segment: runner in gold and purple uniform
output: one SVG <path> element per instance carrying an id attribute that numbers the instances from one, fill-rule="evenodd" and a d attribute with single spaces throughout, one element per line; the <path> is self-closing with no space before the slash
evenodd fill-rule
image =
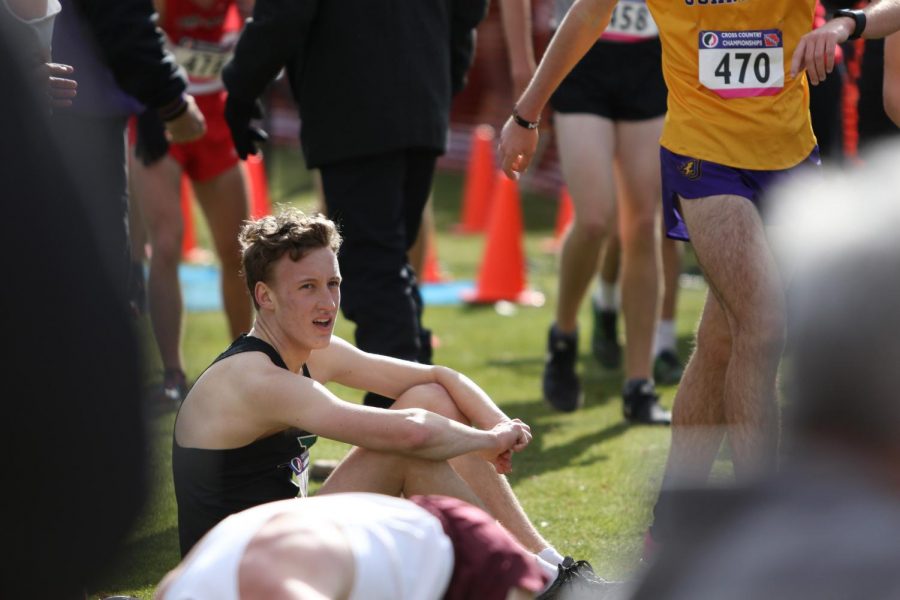
<path id="1" fill-rule="evenodd" d="M 792 54 L 800 41 L 812 29 L 814 0 L 747 0 L 739 1 L 647 0 L 662 42 L 663 70 L 669 93 L 667 114 L 660 142 L 664 207 L 669 237 L 690 239 L 711 290 L 698 328 L 696 349 L 685 372 L 674 403 L 672 443 L 663 486 L 705 483 L 726 432 L 736 475 L 741 481 L 774 469 L 777 447 L 776 372 L 780 361 L 784 334 L 784 292 L 766 237 L 761 202 L 766 188 L 796 169 L 818 163 L 815 140 L 809 118 L 807 76 L 790 74 Z M 527 167 L 537 143 L 535 121 L 556 87 L 606 27 L 615 4 L 614 0 L 578 0 L 568 13 L 502 133 L 500 147 L 502 167 L 513 178 Z"/>

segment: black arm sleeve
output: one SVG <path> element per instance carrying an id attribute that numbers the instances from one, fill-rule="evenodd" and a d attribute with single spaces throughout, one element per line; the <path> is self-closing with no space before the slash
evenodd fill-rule
<path id="1" fill-rule="evenodd" d="M 229 94 L 247 102 L 253 102 L 286 64 L 291 62 L 294 74 L 301 73 L 303 62 L 303 49 L 315 16 L 319 0 L 256 0 L 252 19 L 248 20 L 242 32 L 233 57 L 224 68 L 222 77 Z"/>
<path id="2" fill-rule="evenodd" d="M 163 32 L 155 25 L 152 0 L 81 0 L 79 4 L 82 14 L 94 35 L 105 60 L 110 67 L 119 86 L 148 107 L 159 108 L 178 98 L 186 90 L 186 77 L 170 53 L 165 50 Z"/>
<path id="3" fill-rule="evenodd" d="M 474 57 L 476 27 L 486 15 L 488 4 L 487 0 L 454 0 L 453 5 L 451 40 L 451 65 L 452 91 L 455 95 L 464 88 L 466 83 L 466 76 Z"/>

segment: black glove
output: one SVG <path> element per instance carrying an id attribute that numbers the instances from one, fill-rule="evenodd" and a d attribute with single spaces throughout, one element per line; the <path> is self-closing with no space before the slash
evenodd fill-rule
<path id="1" fill-rule="evenodd" d="M 232 94 L 228 94 L 224 111 L 224 117 L 229 127 L 234 145 L 238 155 L 242 160 L 246 160 L 247 156 L 251 154 L 257 154 L 259 150 L 258 145 L 268 140 L 268 134 L 262 129 L 251 124 L 252 119 L 261 119 L 263 115 L 262 103 L 258 99 L 253 102 L 249 102 L 237 98 Z"/>
<path id="2" fill-rule="evenodd" d="M 168 153 L 169 143 L 165 134 L 165 128 L 155 109 L 147 109 L 137 117 L 136 124 L 137 133 L 135 147 L 135 154 L 145 166 L 150 166 L 158 161 Z"/>

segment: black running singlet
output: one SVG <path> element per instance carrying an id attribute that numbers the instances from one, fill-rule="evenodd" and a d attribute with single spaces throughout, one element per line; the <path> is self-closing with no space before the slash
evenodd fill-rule
<path id="1" fill-rule="evenodd" d="M 298 429 L 289 429 L 255 441 L 245 446 L 231 449 L 206 449 L 181 447 L 173 437 L 172 454 L 172 465 L 178 510 L 179 539 L 182 556 L 186 555 L 202 536 L 224 518 L 234 513 L 264 503 L 298 496 L 298 487 L 305 484 L 309 459 L 308 448 L 316 441 L 316 436 Z M 264 352 L 279 368 L 288 368 L 274 347 L 259 338 L 241 335 L 213 363 L 243 352 Z M 305 364 L 302 375 L 310 377 Z"/>

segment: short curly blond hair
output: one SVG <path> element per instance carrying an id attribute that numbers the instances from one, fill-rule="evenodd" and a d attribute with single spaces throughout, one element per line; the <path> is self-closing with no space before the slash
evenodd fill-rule
<path id="1" fill-rule="evenodd" d="M 242 249 L 242 268 L 246 283 L 255 307 L 259 308 L 254 292 L 256 283 L 269 281 L 272 265 L 287 253 L 292 261 L 299 261 L 312 250 L 326 247 L 337 253 L 343 241 L 334 223 L 321 214 L 308 215 L 295 208 L 289 207 L 282 209 L 276 216 L 269 215 L 256 220 L 246 221 L 239 235 L 239 239 Z"/>

